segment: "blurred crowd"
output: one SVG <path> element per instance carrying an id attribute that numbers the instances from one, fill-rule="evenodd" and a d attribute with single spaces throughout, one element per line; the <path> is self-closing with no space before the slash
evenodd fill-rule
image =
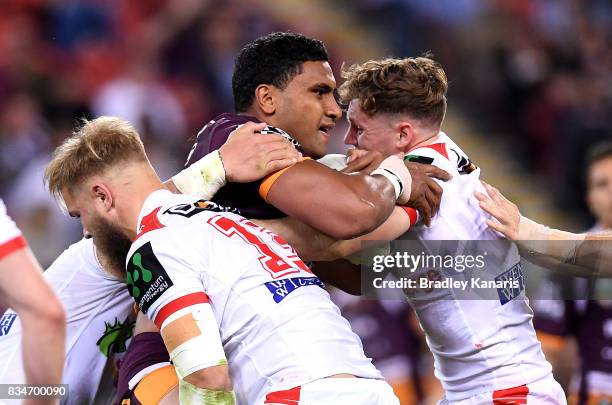
<path id="1" fill-rule="evenodd" d="M 360 39 L 337 34 L 340 27 L 324 19 L 340 9 L 365 37 L 377 37 L 381 44 L 372 56 L 414 56 L 430 49 L 447 70 L 451 83 L 449 104 L 482 133 L 504 140 L 513 147 L 507 153 L 547 179 L 563 208 L 583 209 L 582 159 L 588 146 L 612 135 L 612 2 L 606 0 L 362 0 L 308 1 L 323 9 L 317 18 L 281 18 L 272 0 L 6 0 L 0 16 L 0 194 L 28 239 L 43 266 L 47 266 L 68 244 L 81 238 L 80 224 L 62 214 L 44 189 L 41 175 L 54 147 L 71 132 L 79 119 L 114 114 L 130 120 L 142 135 L 154 165 L 164 180 L 181 168 L 192 138 L 213 115 L 232 109 L 231 80 L 234 57 L 244 43 L 275 30 L 295 30 L 325 41 L 337 73 L 343 62 L 357 61 L 350 51 Z M 412 403 L 440 393 L 431 375 L 431 356 L 419 356 L 422 337 L 406 304 L 365 302 L 338 295 L 337 300 L 356 330 L 361 330 L 368 354 L 401 386 L 411 390 L 401 394 Z M 387 326 L 396 324 L 398 330 L 389 334 Z M 342 47 L 338 37 L 354 44 Z M 336 136 L 336 149 L 342 137 Z"/>
<path id="2" fill-rule="evenodd" d="M 0 190 L 11 212 L 31 240 L 43 264 L 48 264 L 67 243 L 80 235 L 77 226 L 66 222 L 44 191 L 40 176 L 52 148 L 72 131 L 79 118 L 114 114 L 128 119 L 141 131 L 160 176 L 167 177 L 180 167 L 189 147 L 189 140 L 214 114 L 232 109 L 231 78 L 234 56 L 243 44 L 269 31 L 293 29 L 326 41 L 336 72 L 344 61 L 356 61 L 346 34 L 344 48 L 337 39 L 344 28 L 323 19 L 337 15 L 326 11 L 326 2 L 310 1 L 324 10 L 313 19 L 279 18 L 272 0 L 163 0 L 137 1 L 115 0 L 12 0 L 4 2 L 0 23 Z M 599 139 L 612 137 L 612 3 L 606 0 L 442 0 L 433 2 L 416 0 L 336 0 L 333 5 L 351 17 L 363 37 L 380 37 L 378 55 L 415 55 L 430 49 L 443 64 L 451 80 L 450 103 L 485 134 L 508 139 L 515 158 L 548 179 L 564 208 L 584 208 L 581 198 L 582 160 L 586 148 Z M 48 240 L 48 229 L 54 230 L 54 240 Z"/>
<path id="3" fill-rule="evenodd" d="M 450 104 L 463 112 L 481 132 L 505 138 L 512 147 L 511 153 L 530 170 L 544 176 L 562 208 L 584 210 L 584 155 L 589 146 L 601 140 L 612 138 L 612 3 L 608 0 L 445 0 L 431 1 L 409 0 L 360 0 L 353 3 L 358 5 L 363 22 L 372 21 L 388 36 L 392 54 L 413 55 L 431 49 L 446 69 L 450 79 Z"/>
<path id="4" fill-rule="evenodd" d="M 161 177 L 166 178 L 180 169 L 189 149 L 189 141 L 214 114 L 232 109 L 231 78 L 234 56 L 243 44 L 263 34 L 289 28 L 263 12 L 257 1 L 245 0 L 226 2 L 194 0 L 161 0 L 139 1 L 107 0 L 12 0 L 3 3 L 3 12 L 0 16 L 0 193 L 7 204 L 10 213 L 24 231 L 43 265 L 48 265 L 68 244 L 81 236 L 78 223 L 63 216 L 45 191 L 42 182 L 42 172 L 54 147 L 71 132 L 79 119 L 105 115 L 117 115 L 127 119 L 137 127 L 145 142 L 150 156 Z"/>

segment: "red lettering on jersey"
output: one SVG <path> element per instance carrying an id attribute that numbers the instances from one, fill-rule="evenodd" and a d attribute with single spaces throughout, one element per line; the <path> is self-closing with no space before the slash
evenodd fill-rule
<path id="1" fill-rule="evenodd" d="M 231 237 L 237 235 L 244 241 L 255 247 L 261 255 L 258 259 L 261 264 L 268 273 L 275 279 L 294 273 L 298 273 L 302 270 L 310 272 L 307 266 L 296 255 L 284 258 L 279 255 L 270 245 L 265 242 L 258 236 L 248 230 L 245 226 L 259 228 L 261 228 L 246 219 L 241 221 L 243 225 L 225 216 L 214 216 L 208 220 L 208 223 L 227 237 Z M 288 247 L 279 244 L 278 246 L 284 249 Z M 274 242 L 279 243 L 275 240 Z"/>
<path id="2" fill-rule="evenodd" d="M 144 234 L 153 230 L 160 229 L 165 226 L 158 221 L 157 215 L 161 207 L 158 207 L 142 218 L 140 225 L 139 231 L 135 239 L 136 240 Z"/>

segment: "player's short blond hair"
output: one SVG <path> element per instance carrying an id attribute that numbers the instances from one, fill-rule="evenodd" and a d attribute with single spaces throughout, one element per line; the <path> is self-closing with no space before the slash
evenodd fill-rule
<path id="1" fill-rule="evenodd" d="M 136 130 L 125 120 L 115 117 L 103 116 L 90 121 L 84 120 L 81 126 L 55 150 L 52 158 L 45 171 L 44 180 L 51 194 L 59 201 L 63 201 L 62 191 L 72 189 L 94 174 L 102 174 L 111 168 L 123 163 L 148 161 L 143 144 Z"/>
<path id="2" fill-rule="evenodd" d="M 446 111 L 446 96 L 448 88 L 448 81 L 445 73 L 441 66 L 427 55 L 420 57 L 399 59 L 389 58 L 368 61 L 364 63 L 352 65 L 342 70 L 342 76 L 345 80 L 339 88 L 339 95 L 343 104 L 348 104 L 352 99 L 357 99 L 361 108 L 367 115 L 372 116 L 378 113 L 405 113 L 417 119 L 423 119 L 434 125 L 440 126 Z"/>

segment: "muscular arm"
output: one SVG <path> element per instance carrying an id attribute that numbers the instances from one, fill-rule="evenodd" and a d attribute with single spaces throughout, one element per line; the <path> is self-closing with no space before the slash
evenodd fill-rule
<path id="1" fill-rule="evenodd" d="M 382 241 L 393 240 L 405 233 L 410 228 L 410 218 L 403 207 L 395 207 L 385 222 L 373 231 L 369 233 L 353 239 L 345 240 L 338 240 L 327 236 L 298 220 L 290 217 L 268 220 L 252 220 L 257 224 L 273 231 L 294 247 L 302 259 L 308 261 L 327 261 L 339 259 L 355 253 L 361 250 L 363 241 L 381 240 Z"/>
<path id="2" fill-rule="evenodd" d="M 395 195 L 393 187 L 387 179 L 381 176 L 369 176 L 361 174 L 349 175 L 337 172 L 311 160 L 306 160 L 285 170 L 272 185 L 266 197 L 267 201 L 285 213 L 334 238 L 347 239 L 362 235 L 376 228 L 389 216 L 395 204 Z"/>
<path id="3" fill-rule="evenodd" d="M 9 254 L 0 260 L 0 296 L 4 304 L 11 308 L 19 315 L 23 328 L 22 338 L 23 356 L 27 384 L 60 384 L 64 362 L 65 316 L 63 307 L 44 278 L 40 266 L 34 257 L 29 248 L 25 247 Z M 50 404 L 55 402 L 50 400 L 42 401 L 32 401 L 31 404 Z"/>
<path id="4" fill-rule="evenodd" d="M 235 404 L 227 362 L 220 335 L 219 327 L 201 279 L 193 269 L 202 264 L 193 262 L 188 248 L 183 244 L 171 243 L 179 239 L 181 229 L 168 227 L 160 230 L 149 243 L 139 239 L 141 246 L 132 253 L 127 263 L 128 274 L 142 267 L 153 273 L 158 272 L 170 287 L 154 298 L 141 294 L 138 284 L 143 290 L 148 284 L 139 284 L 144 277 L 131 282 L 134 287 L 130 290 L 137 303 L 159 330 L 179 378 L 181 403 L 199 403 L 221 405 Z"/>

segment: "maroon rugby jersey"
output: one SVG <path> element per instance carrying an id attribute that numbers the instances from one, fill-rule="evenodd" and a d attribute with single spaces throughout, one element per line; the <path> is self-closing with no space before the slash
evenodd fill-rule
<path id="1" fill-rule="evenodd" d="M 598 283 L 612 283 L 607 279 L 591 280 L 577 278 L 568 286 L 557 280 L 549 281 L 549 285 L 559 290 L 553 292 L 554 296 L 561 297 L 573 296 L 585 299 L 561 300 L 550 300 L 534 301 L 534 325 L 537 330 L 546 333 L 559 336 L 573 336 L 576 340 L 580 361 L 578 394 L 578 405 L 586 404 L 591 391 L 589 387 L 591 383 L 588 372 L 596 372 L 609 375 L 612 379 L 612 301 L 598 301 L 586 299 L 590 294 Z M 573 290 L 562 295 L 561 290 L 568 287 Z M 612 394 L 611 386 L 608 394 Z"/>
<path id="2" fill-rule="evenodd" d="M 237 209 L 239 214 L 247 218 L 264 219 L 280 218 L 286 215 L 275 207 L 267 203 L 259 194 L 260 181 L 248 183 L 229 183 L 218 191 L 212 200 L 220 205 Z M 224 113 L 214 118 L 200 131 L 188 157 L 185 167 L 189 166 L 211 152 L 220 148 L 227 140 L 231 132 L 239 126 L 248 122 L 261 122 L 255 117 L 230 113 Z M 299 143 L 283 131 L 269 126 L 264 132 L 277 133 L 287 137 L 301 154 L 305 154 Z"/>

